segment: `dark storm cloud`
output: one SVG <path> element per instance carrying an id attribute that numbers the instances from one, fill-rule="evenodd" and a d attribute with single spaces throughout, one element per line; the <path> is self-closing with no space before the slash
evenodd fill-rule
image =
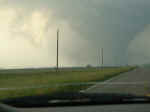
<path id="1" fill-rule="evenodd" d="M 54 15 L 57 21 L 62 20 L 67 21 L 71 27 L 71 31 L 75 31 L 81 39 L 89 42 L 81 50 L 81 46 L 76 43 L 70 47 L 74 47 L 70 49 L 70 53 L 65 52 L 67 58 L 74 61 L 76 64 L 87 63 L 97 64 L 97 58 L 98 52 L 100 48 L 104 48 L 104 55 L 106 65 L 117 65 L 115 64 L 123 65 L 128 63 L 128 58 L 130 57 L 128 53 L 128 47 L 131 42 L 132 41 L 136 40 L 137 34 L 144 31 L 146 25 L 150 23 L 150 15 L 149 11 L 150 1 L 144 0 L 81 0 L 25 0 L 15 0 L 11 1 L 7 0 L 3 4 L 3 6 L 10 7 L 15 7 L 25 9 L 29 11 L 35 10 L 39 10 L 43 9 L 48 12 L 50 9 L 53 13 L 53 17 Z"/>

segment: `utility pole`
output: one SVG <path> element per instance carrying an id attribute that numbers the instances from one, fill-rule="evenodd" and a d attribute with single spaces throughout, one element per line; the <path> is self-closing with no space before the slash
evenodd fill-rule
<path id="1" fill-rule="evenodd" d="M 101 49 L 98 49 L 98 68 L 101 68 Z"/>
<path id="2" fill-rule="evenodd" d="M 57 29 L 57 51 L 56 64 L 56 71 L 58 71 L 59 67 L 59 29 Z"/>
<path id="3" fill-rule="evenodd" d="M 101 48 L 101 68 L 103 68 L 104 59 L 103 54 L 103 48 Z"/>
<path id="4" fill-rule="evenodd" d="M 98 67 L 102 69 L 103 67 L 104 59 L 103 52 L 103 48 L 100 48 L 98 51 L 98 61 L 99 59 L 98 63 Z"/>

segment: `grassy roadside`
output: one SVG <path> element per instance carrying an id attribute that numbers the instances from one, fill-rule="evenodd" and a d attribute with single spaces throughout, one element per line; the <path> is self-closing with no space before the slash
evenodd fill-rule
<path id="1" fill-rule="evenodd" d="M 113 77 L 120 74 L 121 73 L 129 71 L 135 68 L 136 67 L 122 67 L 118 68 L 106 68 L 102 70 L 95 69 L 95 68 L 80 70 L 66 70 L 57 72 L 53 71 L 39 71 L 21 72 L 9 73 L 11 72 L 0 72 L 0 88 L 18 88 L 35 86 L 37 87 L 43 85 L 47 86 L 47 85 L 51 87 L 45 88 L 37 88 L 33 89 L 33 88 L 26 89 L 6 90 L 0 90 L 0 100 L 2 99 L 19 97 L 24 96 L 43 95 L 49 95 L 57 92 L 68 91 L 78 91 L 84 89 L 85 89 L 90 86 L 91 86 L 91 84 L 87 85 L 76 85 L 62 86 L 62 84 L 67 83 L 78 83 L 85 82 L 83 83 L 90 82 L 103 81 Z M 51 86 L 49 85 L 54 85 L 56 84 L 60 84 L 60 86 Z"/>

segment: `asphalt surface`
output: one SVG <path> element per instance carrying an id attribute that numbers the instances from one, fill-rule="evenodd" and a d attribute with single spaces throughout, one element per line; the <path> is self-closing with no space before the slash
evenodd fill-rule
<path id="1" fill-rule="evenodd" d="M 100 83 L 91 87 L 86 90 L 85 91 L 85 92 L 102 93 L 100 92 L 105 93 L 126 93 L 140 95 L 145 95 L 150 94 L 150 68 L 138 68 L 134 70 L 126 73 L 124 73 L 109 80 L 105 81 L 106 84 L 102 84 Z"/>

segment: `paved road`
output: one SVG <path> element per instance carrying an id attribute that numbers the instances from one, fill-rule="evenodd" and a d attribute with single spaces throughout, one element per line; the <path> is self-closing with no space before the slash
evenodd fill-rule
<path id="1" fill-rule="evenodd" d="M 105 82 L 107 84 L 98 84 L 86 90 L 86 92 L 96 92 L 101 93 L 99 92 L 114 93 L 131 93 L 139 95 L 144 95 L 150 93 L 150 68 L 140 68 L 136 69 L 132 71 L 125 73 L 122 74 L 109 80 Z"/>

